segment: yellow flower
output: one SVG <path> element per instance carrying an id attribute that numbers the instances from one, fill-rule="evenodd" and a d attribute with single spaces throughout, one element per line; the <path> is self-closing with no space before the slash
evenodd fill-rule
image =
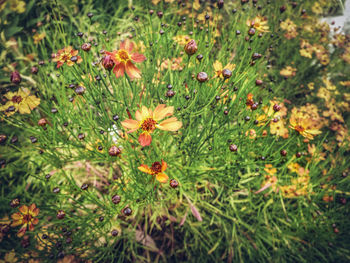
<path id="1" fill-rule="evenodd" d="M 214 77 L 215 79 L 216 77 L 225 78 L 222 75 L 222 71 L 223 69 L 227 69 L 231 71 L 232 72 L 235 68 L 235 64 L 228 63 L 224 68 L 222 64 L 220 61 L 216 60 L 213 65 L 215 72 L 216 73 Z"/>
<path id="2" fill-rule="evenodd" d="M 20 114 L 30 114 L 30 112 L 40 104 L 40 98 L 35 97 L 34 95 L 30 95 L 30 91 L 27 89 L 20 89 L 16 92 L 9 92 L 4 95 L 4 97 L 8 99 L 8 101 L 5 105 L 1 106 L 0 107 L 0 111 L 4 111 L 6 116 L 10 116 L 14 114 L 15 112 L 19 111 Z"/>
<path id="3" fill-rule="evenodd" d="M 280 75 L 281 75 L 288 78 L 289 77 L 295 76 L 296 74 L 297 69 L 290 66 L 288 66 L 286 67 L 280 71 Z"/>
<path id="4" fill-rule="evenodd" d="M 318 2 L 314 2 L 316 3 L 313 5 L 311 9 L 313 13 L 316 13 L 314 14 L 318 15 L 323 13 L 323 10 L 321 6 Z"/>
<path id="5" fill-rule="evenodd" d="M 41 34 L 37 33 L 33 36 L 34 42 L 34 44 L 38 44 L 40 41 L 46 37 L 46 33 L 44 32 L 40 33 Z"/>
<path id="6" fill-rule="evenodd" d="M 175 36 L 174 35 L 173 40 L 180 45 L 184 45 L 183 46 L 187 44 L 191 39 L 189 36 L 185 35 L 177 35 L 179 36 Z"/>
<path id="7" fill-rule="evenodd" d="M 27 229 L 27 225 L 29 227 L 29 231 L 33 231 L 34 229 L 34 225 L 38 224 L 39 220 L 35 217 L 38 216 L 40 210 L 36 206 L 33 202 L 29 207 L 25 205 L 21 206 L 19 209 L 20 212 L 15 213 L 11 216 L 13 220 L 11 226 L 14 227 L 21 225 L 23 226 L 20 229 L 17 234 L 18 237 L 22 237 L 25 233 Z"/>
<path id="8" fill-rule="evenodd" d="M 17 260 L 16 255 L 14 249 L 10 250 L 12 251 L 6 253 L 4 259 L 2 260 L 0 260 L 0 263 L 14 263 L 18 261 L 18 258 Z"/>
<path id="9" fill-rule="evenodd" d="M 260 32 L 269 32 L 269 28 L 267 20 L 267 18 L 260 16 L 258 16 L 251 20 L 247 20 L 246 24 L 251 27 L 254 28 Z"/>
<path id="10" fill-rule="evenodd" d="M 168 178 L 168 176 L 163 172 L 165 171 L 167 167 L 167 163 L 165 161 L 161 160 L 161 164 L 160 162 L 154 162 L 151 167 L 146 166 L 148 165 L 142 164 L 138 169 L 143 172 L 151 175 L 156 177 L 156 181 L 157 180 L 162 183 L 163 183 L 167 182 Z"/>
<path id="11" fill-rule="evenodd" d="M 168 107 L 164 104 L 159 104 L 153 111 L 142 105 L 141 111 L 137 110 L 135 114 L 136 120 L 130 119 L 132 118 L 122 121 L 121 123 L 124 129 L 129 129 L 128 133 L 131 133 L 140 130 L 141 132 L 138 140 L 142 146 L 147 146 L 151 144 L 152 138 L 150 134 L 157 128 L 162 130 L 169 131 L 175 131 L 179 130 L 182 126 L 182 122 L 178 121 L 176 117 L 172 117 L 167 119 L 160 122 L 163 119 L 172 115 L 174 111 L 174 107 L 172 106 Z"/>
<path id="12" fill-rule="evenodd" d="M 286 31 L 287 31 L 284 35 L 287 39 L 291 39 L 296 37 L 298 35 L 297 28 L 296 24 L 288 18 L 286 20 L 280 23 L 280 28 Z"/>
<path id="13" fill-rule="evenodd" d="M 15 0 L 11 0 L 9 1 L 10 7 L 10 9 L 14 12 L 20 13 L 24 13 L 25 11 L 26 3 L 23 1 Z"/>

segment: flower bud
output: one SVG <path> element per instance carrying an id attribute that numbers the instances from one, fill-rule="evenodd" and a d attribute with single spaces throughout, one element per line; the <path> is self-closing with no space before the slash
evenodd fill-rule
<path id="1" fill-rule="evenodd" d="M 113 60 L 112 60 L 110 55 L 105 55 L 107 56 L 104 56 L 102 60 L 102 64 L 105 69 L 110 71 L 111 70 L 112 70 L 115 64 L 114 64 Z"/>
<path id="2" fill-rule="evenodd" d="M 59 210 L 56 215 L 57 219 L 63 219 L 65 216 L 66 215 L 64 211 L 63 210 Z"/>
<path id="3" fill-rule="evenodd" d="M 12 83 L 17 85 L 18 84 L 21 82 L 21 77 L 18 71 L 15 71 L 11 73 L 10 79 Z"/>
<path id="4" fill-rule="evenodd" d="M 185 46 L 185 48 L 184 48 L 186 53 L 191 56 L 192 55 L 196 53 L 198 49 L 197 45 L 194 39 L 190 40 Z"/>
<path id="5" fill-rule="evenodd" d="M 222 76 L 226 79 L 230 78 L 232 75 L 232 71 L 228 69 L 223 69 L 222 72 Z"/>
<path id="6" fill-rule="evenodd" d="M 85 51 L 90 51 L 91 47 L 91 44 L 89 43 L 86 43 L 82 44 L 81 48 Z"/>
<path id="7" fill-rule="evenodd" d="M 41 118 L 38 122 L 38 125 L 41 126 L 45 126 L 48 122 L 45 118 Z"/>
<path id="8" fill-rule="evenodd" d="M 121 149 L 116 146 L 112 146 L 112 148 L 111 146 L 108 152 L 110 156 L 117 156 L 121 154 Z"/>
<path id="9" fill-rule="evenodd" d="M 199 72 L 197 75 L 197 80 L 202 83 L 203 82 L 207 81 L 208 80 L 208 76 L 207 73 L 203 72 Z"/>

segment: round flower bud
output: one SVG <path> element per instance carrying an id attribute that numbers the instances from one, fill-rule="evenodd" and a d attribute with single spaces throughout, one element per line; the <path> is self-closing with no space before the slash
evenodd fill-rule
<path id="1" fill-rule="evenodd" d="M 234 144 L 231 144 L 229 147 L 230 151 L 232 152 L 236 152 L 238 150 L 238 146 Z"/>
<path id="2" fill-rule="evenodd" d="M 19 72 L 17 71 L 15 71 L 11 73 L 10 77 L 10 81 L 14 84 L 18 85 L 21 81 L 21 77 Z"/>
<path id="3" fill-rule="evenodd" d="M 82 44 L 81 48 L 85 51 L 90 51 L 91 47 L 91 44 L 89 43 L 86 43 Z"/>
<path id="4" fill-rule="evenodd" d="M 64 218 L 66 214 L 65 213 L 63 210 L 59 210 L 56 215 L 57 219 L 61 219 L 60 220 Z"/>
<path id="5" fill-rule="evenodd" d="M 177 180 L 173 179 L 171 179 L 169 185 L 170 183 L 170 187 L 175 188 L 177 188 L 179 184 Z"/>
<path id="6" fill-rule="evenodd" d="M 40 120 L 39 118 L 38 125 L 41 126 L 45 126 L 48 122 L 45 118 L 41 118 Z"/>
<path id="7" fill-rule="evenodd" d="M 230 78 L 232 75 L 232 71 L 228 69 L 223 69 L 222 72 L 222 76 L 226 79 Z"/>
<path id="8" fill-rule="evenodd" d="M 108 152 L 110 156 L 117 156 L 121 154 L 121 149 L 116 146 L 111 146 Z"/>
<path id="9" fill-rule="evenodd" d="M 110 55 L 105 55 L 107 56 L 104 56 L 102 60 L 102 64 L 105 69 L 110 71 L 111 70 L 112 70 L 115 64 L 112 59 Z"/>
<path id="10" fill-rule="evenodd" d="M 197 75 L 197 80 L 202 83 L 208 80 L 208 76 L 207 73 L 203 72 L 199 72 Z"/>
<path id="11" fill-rule="evenodd" d="M 186 44 L 184 50 L 185 48 L 185 52 L 188 54 L 186 55 L 190 55 L 190 56 L 196 53 L 198 49 L 198 47 L 195 41 L 196 40 L 191 39 L 193 40 L 191 40 Z"/>

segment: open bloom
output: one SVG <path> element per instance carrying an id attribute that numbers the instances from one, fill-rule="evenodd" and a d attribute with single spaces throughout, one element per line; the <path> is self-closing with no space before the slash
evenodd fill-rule
<path id="1" fill-rule="evenodd" d="M 0 111 L 5 111 L 6 116 L 10 116 L 14 114 L 15 112 L 19 111 L 20 114 L 30 114 L 30 112 L 40 104 L 40 99 L 33 95 L 30 95 L 30 91 L 27 89 L 20 89 L 16 92 L 9 92 L 4 95 L 4 97 L 8 99 L 7 103 L 4 105 L 0 106 Z"/>
<path id="2" fill-rule="evenodd" d="M 142 54 L 136 53 L 132 53 L 134 46 L 133 42 L 132 42 L 128 39 L 127 39 L 121 43 L 120 48 L 119 50 L 115 50 L 112 52 L 105 52 L 106 54 L 111 56 L 111 58 L 115 65 L 113 71 L 117 78 L 123 76 L 125 71 L 130 78 L 141 78 L 141 73 L 139 69 L 135 66 L 133 62 L 139 63 L 144 61 L 146 59 L 144 55 Z"/>
<path id="3" fill-rule="evenodd" d="M 216 60 L 213 65 L 215 71 L 215 75 L 214 78 L 218 77 L 220 78 L 224 78 L 222 74 L 223 70 L 226 69 L 230 70 L 232 72 L 235 68 L 235 64 L 228 63 L 224 68 L 222 64 L 220 61 Z"/>
<path id="4" fill-rule="evenodd" d="M 27 229 L 27 225 L 29 227 L 29 231 L 33 231 L 34 229 L 34 225 L 38 224 L 39 220 L 35 217 L 39 214 L 39 208 L 37 208 L 35 204 L 33 204 L 28 207 L 28 206 L 24 205 L 19 208 L 19 212 L 12 214 L 11 218 L 12 217 L 13 221 L 11 225 L 13 227 L 21 225 L 23 226 L 20 229 L 17 234 L 18 237 L 22 237 L 25 233 Z"/>
<path id="5" fill-rule="evenodd" d="M 71 46 L 69 46 L 63 49 L 59 50 L 58 50 L 57 54 L 54 54 L 54 58 L 52 60 L 53 62 L 57 62 L 57 68 L 61 67 L 65 62 L 68 66 L 73 66 L 76 61 L 76 63 L 80 63 L 82 62 L 82 58 L 79 56 L 77 56 L 78 52 L 78 50 L 74 50 Z"/>
<path id="6" fill-rule="evenodd" d="M 269 32 L 269 28 L 267 20 L 265 17 L 258 16 L 251 20 L 247 20 L 247 22 L 246 24 L 252 28 L 254 28 L 260 32 Z"/>
<path id="7" fill-rule="evenodd" d="M 164 173 L 163 173 L 166 169 L 167 168 L 167 164 L 165 161 L 161 160 L 161 164 L 160 162 L 154 162 L 151 167 L 146 166 L 148 165 L 143 164 L 139 167 L 137 168 L 141 171 L 150 175 L 155 176 L 156 180 L 157 180 L 162 183 L 166 183 L 168 179 L 168 176 Z"/>
<path id="8" fill-rule="evenodd" d="M 130 119 L 125 120 L 121 122 L 121 123 L 124 128 L 129 130 L 128 133 L 132 133 L 140 129 L 141 133 L 138 140 L 142 146 L 146 146 L 150 145 L 152 140 L 151 133 L 157 128 L 162 130 L 171 131 L 175 131 L 179 130 L 182 126 L 182 122 L 178 121 L 176 117 L 172 117 L 160 122 L 159 121 L 174 114 L 174 106 L 168 107 L 164 104 L 160 104 L 153 111 L 142 105 L 141 111 L 137 110 L 135 114 L 136 120 Z"/>

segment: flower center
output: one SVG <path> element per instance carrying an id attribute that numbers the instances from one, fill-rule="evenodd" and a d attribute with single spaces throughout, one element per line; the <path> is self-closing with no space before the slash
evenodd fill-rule
<path id="1" fill-rule="evenodd" d="M 23 216 L 23 221 L 26 222 L 26 223 L 31 221 L 32 217 L 30 214 L 27 214 Z"/>
<path id="2" fill-rule="evenodd" d="M 158 123 L 152 118 L 148 118 L 146 119 L 142 122 L 142 123 L 140 127 L 143 131 L 152 132 L 154 129 L 155 131 L 155 125 Z"/>
<path id="3" fill-rule="evenodd" d="M 11 100 L 13 102 L 18 104 L 19 103 L 24 99 L 20 96 L 13 96 Z"/>
<path id="4" fill-rule="evenodd" d="M 161 171 L 162 166 L 160 162 L 154 162 L 151 167 L 151 170 L 156 174 L 160 173 Z"/>
<path id="5" fill-rule="evenodd" d="M 66 61 L 67 61 L 72 57 L 70 53 L 63 53 L 61 56 L 61 60 Z"/>
<path id="6" fill-rule="evenodd" d="M 123 50 L 119 50 L 118 52 L 119 60 L 124 61 L 122 62 L 126 62 L 130 60 L 129 55 L 129 53 L 125 50 L 121 49 Z"/>
<path id="7" fill-rule="evenodd" d="M 296 127 L 295 125 L 295 130 L 299 132 L 300 133 L 304 131 L 305 130 L 301 125 L 297 125 Z"/>

